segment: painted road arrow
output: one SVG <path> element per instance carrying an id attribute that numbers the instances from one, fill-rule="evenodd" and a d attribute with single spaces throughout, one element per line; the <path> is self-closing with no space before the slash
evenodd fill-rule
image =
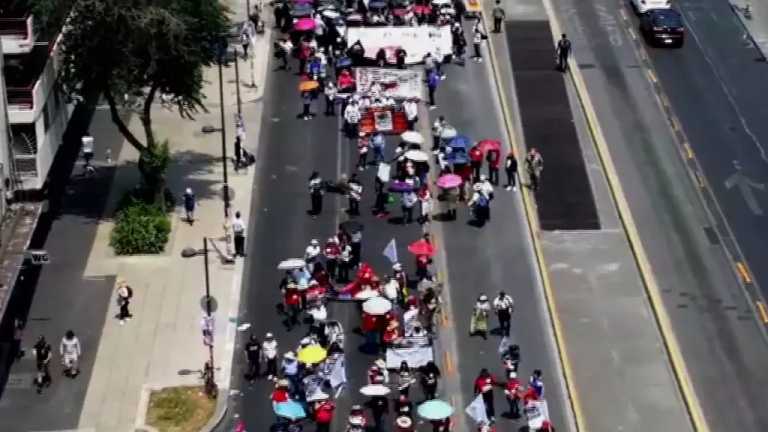
<path id="1" fill-rule="evenodd" d="M 758 202 L 754 194 L 753 189 L 757 189 L 761 191 L 765 191 L 766 187 L 764 184 L 756 182 L 743 175 L 737 164 L 737 171 L 726 180 L 725 183 L 726 188 L 730 190 L 734 187 L 738 187 L 739 191 L 743 197 L 747 205 L 754 215 L 763 215 L 763 211 Z"/>

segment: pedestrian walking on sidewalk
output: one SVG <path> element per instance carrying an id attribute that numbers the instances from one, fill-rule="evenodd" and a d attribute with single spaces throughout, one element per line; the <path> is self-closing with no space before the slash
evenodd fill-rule
<path id="1" fill-rule="evenodd" d="M 242 140 L 240 135 L 237 135 L 235 139 L 234 148 L 234 159 L 235 157 L 234 165 L 234 169 L 237 174 L 240 168 L 243 164 Z"/>
<path id="2" fill-rule="evenodd" d="M 535 369 L 532 374 L 529 380 L 529 388 L 533 389 L 539 399 L 544 399 L 544 389 L 543 374 L 540 369 Z"/>
<path id="3" fill-rule="evenodd" d="M 506 382 L 504 391 L 508 402 L 509 408 L 508 416 L 513 419 L 517 419 L 520 418 L 520 403 L 521 395 L 523 391 L 522 386 L 516 372 L 511 372 Z"/>
<path id="4" fill-rule="evenodd" d="M 262 344 L 262 354 L 266 362 L 266 371 L 267 379 L 272 380 L 277 378 L 278 345 L 279 344 L 272 333 L 268 332 L 265 336 L 265 340 Z"/>
<path id="5" fill-rule="evenodd" d="M 434 361 L 430 361 L 419 369 L 421 376 L 421 383 L 425 399 L 426 400 L 434 400 L 437 396 L 438 381 L 441 376 L 441 372 Z"/>
<path id="6" fill-rule="evenodd" d="M 71 378 L 75 378 L 79 373 L 79 365 L 78 361 L 81 354 L 82 353 L 80 341 L 72 330 L 67 330 L 64 337 L 61 339 L 59 350 L 62 357 L 62 361 L 64 368 L 64 375 Z"/>
<path id="7" fill-rule="evenodd" d="M 501 33 L 501 25 L 505 17 L 505 10 L 502 8 L 500 0 L 496 0 L 495 5 L 492 11 L 493 20 L 494 24 L 493 33 Z"/>
<path id="8" fill-rule="evenodd" d="M 194 214 L 196 203 L 194 194 L 191 188 L 186 188 L 185 192 L 183 195 L 183 202 L 186 215 L 186 219 L 189 224 L 193 226 L 194 220 Z"/>
<path id="9" fill-rule="evenodd" d="M 246 60 L 248 57 L 248 51 L 250 44 L 250 36 L 247 30 L 244 28 L 240 35 L 240 42 L 243 49 L 243 60 Z"/>
<path id="10" fill-rule="evenodd" d="M 87 130 L 81 139 L 82 147 L 82 152 L 86 168 L 89 167 L 94 156 L 94 139 L 91 135 Z"/>
<path id="11" fill-rule="evenodd" d="M 261 349 L 262 351 L 261 343 L 258 339 L 255 334 L 251 334 L 248 341 L 244 347 L 244 353 L 248 364 L 244 378 L 252 383 L 253 383 L 260 374 L 261 356 Z"/>
<path id="12" fill-rule="evenodd" d="M 413 221 L 413 209 L 415 205 L 418 201 L 418 197 L 416 193 L 412 191 L 402 192 L 401 200 L 402 216 L 402 224 L 411 224 Z"/>
<path id="13" fill-rule="evenodd" d="M 507 179 L 507 183 L 505 187 L 506 190 L 517 190 L 516 183 L 517 174 L 518 168 L 518 163 L 514 153 L 511 149 L 505 160 L 505 166 L 504 166 Z"/>
<path id="14" fill-rule="evenodd" d="M 469 150 L 468 154 L 470 161 L 470 166 L 472 170 L 472 181 L 477 182 L 481 176 L 481 172 L 483 163 L 483 153 L 478 145 L 473 145 Z"/>
<path id="15" fill-rule="evenodd" d="M 318 172 L 314 171 L 310 176 L 308 180 L 308 186 L 311 204 L 311 208 L 308 213 L 314 218 L 315 218 L 322 213 L 323 203 L 323 196 L 324 192 L 323 181 Z"/>
<path id="16" fill-rule="evenodd" d="M 500 291 L 498 295 L 493 302 L 493 306 L 498 318 L 500 331 L 502 336 L 506 337 L 510 337 L 511 317 L 514 307 L 514 302 L 511 296 L 507 295 L 504 291 Z"/>
<path id="17" fill-rule="evenodd" d="M 443 129 L 447 126 L 447 122 L 444 116 L 441 115 L 433 124 L 432 129 L 433 144 L 431 150 L 435 153 L 439 151 L 441 142 L 441 136 Z"/>
<path id="18" fill-rule="evenodd" d="M 35 355 L 37 374 L 34 382 L 37 388 L 37 392 L 38 394 L 42 393 L 43 387 L 50 387 L 52 380 L 49 367 L 52 356 L 52 346 L 46 341 L 45 337 L 41 335 L 33 347 L 33 351 Z"/>
<path id="19" fill-rule="evenodd" d="M 474 305 L 470 323 L 470 336 L 479 335 L 485 339 L 487 339 L 488 327 L 488 318 L 491 308 L 488 298 L 485 294 L 481 294 Z"/>
<path id="20" fill-rule="evenodd" d="M 124 281 L 122 280 L 118 282 L 117 297 L 117 303 L 119 307 L 118 319 L 119 319 L 121 325 L 125 324 L 125 320 L 130 320 L 132 316 L 129 310 L 129 306 L 133 295 L 133 291 L 131 287 Z"/>
<path id="21" fill-rule="evenodd" d="M 543 170 L 543 158 L 536 148 L 531 148 L 527 155 L 525 160 L 526 168 L 530 181 L 530 186 L 533 191 L 537 191 L 539 189 L 541 178 L 541 174 Z"/>
<path id="22" fill-rule="evenodd" d="M 235 256 L 246 257 L 245 250 L 245 224 L 241 217 L 241 213 L 238 211 L 236 211 L 234 219 L 232 223 L 232 228 L 234 236 Z"/>
<path id="23" fill-rule="evenodd" d="M 557 68 L 564 73 L 567 69 L 568 65 L 568 58 L 570 54 L 571 50 L 571 43 L 566 34 L 562 34 L 560 39 L 557 44 L 556 49 Z"/>

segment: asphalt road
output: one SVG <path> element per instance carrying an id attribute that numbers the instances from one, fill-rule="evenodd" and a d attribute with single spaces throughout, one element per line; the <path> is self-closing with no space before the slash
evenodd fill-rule
<path id="1" fill-rule="evenodd" d="M 251 330 L 260 337 L 267 331 L 275 332 L 282 351 L 294 348 L 305 331 L 297 329 L 289 333 L 281 324 L 275 308 L 281 297 L 277 288 L 281 273 L 274 268 L 281 259 L 301 255 L 310 239 L 317 238 L 322 242 L 333 233 L 336 225 L 345 219 L 346 198 L 326 194 L 324 213 L 314 221 L 305 214 L 309 204 L 306 184 L 310 171 L 317 169 L 326 180 L 348 172 L 356 159 L 356 149 L 338 134 L 339 120 L 321 115 L 310 121 L 296 119 L 301 104 L 295 92 L 297 77 L 279 70 L 268 76 L 260 153 L 257 157 L 253 217 L 249 224 L 248 254 L 240 321 L 252 323 L 251 329 L 241 334 L 240 345 Z M 474 300 L 482 291 L 492 296 L 502 288 L 515 297 L 518 309 L 513 319 L 513 338 L 521 346 L 523 358 L 521 376 L 525 380 L 534 368 L 543 368 L 551 414 L 557 424 L 563 424 L 564 398 L 544 305 L 535 276 L 525 222 L 511 192 L 498 191 L 491 223 L 481 230 L 467 224 L 467 211 L 459 211 L 459 221 L 440 224 L 448 271 L 443 275 L 450 290 L 452 323 L 441 330 L 441 338 L 455 338 L 459 363 L 450 371 L 445 368 L 442 351 L 435 354 L 447 380 L 458 381 L 462 395 L 438 393 L 461 404 L 472 399 L 472 383 L 479 370 L 485 366 L 500 377 L 502 371 L 497 349 L 499 338 L 492 335 L 488 341 L 468 337 L 469 315 Z M 443 105 L 431 115 L 445 114 L 451 123 L 474 139 L 499 136 L 502 130 L 496 116 L 488 115 L 495 107 L 485 65 L 470 63 L 465 69 L 447 66 L 448 78 L 439 89 L 438 102 Z M 389 273 L 390 265 L 381 252 L 392 237 L 397 241 L 400 259 L 413 272 L 412 258 L 405 249 L 408 243 L 419 238 L 422 229 L 416 224 L 401 226 L 390 220 L 372 217 L 369 210 L 373 203 L 373 168 L 361 174 L 365 190 L 359 219 L 365 226 L 362 257 L 380 273 Z M 219 430 L 229 430 L 241 418 L 249 430 L 266 430 L 273 420 L 269 399 L 270 385 L 262 380 L 251 386 L 242 379 L 243 355 L 236 351 L 230 409 Z M 362 338 L 351 331 L 359 324 L 359 315 L 352 304 L 338 303 L 329 308 L 329 316 L 342 322 L 346 330 L 347 374 L 350 384 L 338 402 L 335 430 L 341 430 L 351 404 L 364 402 L 357 390 L 365 379 L 365 370 L 375 358 L 356 350 Z M 502 412 L 507 407 L 500 390 L 496 397 L 497 411 Z M 396 140 L 388 139 L 387 152 L 393 152 Z M 504 427 L 512 427 L 511 421 L 498 417 Z M 413 400 L 418 403 L 421 394 L 417 391 Z M 399 216 L 399 211 L 394 207 L 392 216 Z"/>
<path id="2" fill-rule="evenodd" d="M 768 382 L 768 375 L 763 366 L 768 351 L 762 332 L 744 292 L 735 277 L 732 264 L 719 243 L 710 241 L 705 230 L 711 223 L 683 163 L 671 131 L 655 99 L 645 71 L 641 67 L 619 12 L 625 4 L 604 0 L 592 2 L 564 1 L 555 7 L 574 45 L 574 54 L 582 70 L 645 247 L 662 290 L 663 298 L 701 405 L 711 430 L 767 430 L 768 420 L 760 396 Z M 756 52 L 740 43 L 741 34 L 725 3 L 705 1 L 692 8 L 694 19 L 708 21 L 693 25 L 684 3 L 689 30 L 685 47 L 679 50 L 649 50 L 660 80 L 696 152 L 745 253 L 754 260 L 761 257 L 765 232 L 761 218 L 750 214 L 742 196 L 725 190 L 724 180 L 735 172 L 731 160 L 738 159 L 749 178 L 761 182 L 764 164 L 754 143 L 746 140 L 745 124 L 758 139 L 767 130 L 753 121 L 766 107 L 759 107 L 756 99 L 765 86 L 758 78 L 766 65 L 754 62 Z M 718 76 L 739 81 L 726 95 Z M 702 39 L 704 33 L 717 40 L 706 41 L 703 51 L 693 34 Z M 734 98 L 742 114 L 740 119 L 728 98 Z M 759 282 L 761 275 L 752 264 Z M 731 71 L 724 76 L 720 68 Z M 755 197 L 762 206 L 763 197 Z M 717 76 L 710 65 L 716 65 Z"/>
<path id="3" fill-rule="evenodd" d="M 113 276 L 83 278 L 90 250 L 111 189 L 114 185 L 115 168 L 101 166 L 96 177 L 88 179 L 78 177 L 81 169 L 80 162 L 72 169 L 72 160 L 57 160 L 57 170 L 62 177 L 52 177 L 61 196 L 52 190 L 52 200 L 59 202 L 58 213 L 50 213 L 42 215 L 31 247 L 48 250 L 51 262 L 43 267 L 30 267 L 22 271 L 8 310 L 9 316 L 20 316 L 27 322 L 22 343 L 27 355 L 11 366 L 9 375 L 2 378 L 3 386 L 0 401 L 0 429 L 11 431 L 50 430 L 64 430 L 77 428 L 81 410 L 84 402 L 107 310 L 114 307 L 110 301 L 115 281 Z M 90 124 L 90 129 L 97 137 L 104 137 L 101 144 L 110 148 L 113 154 L 118 154 L 123 141 L 109 119 L 108 111 L 101 111 L 84 113 L 78 110 L 69 127 L 79 149 L 81 132 Z M 58 345 L 66 329 L 72 329 L 81 341 L 83 352 L 80 362 L 81 374 L 74 380 L 62 376 Z M 54 351 L 50 367 L 53 384 L 38 395 L 33 384 L 36 370 L 32 347 L 39 335 L 44 335 Z M 67 159 L 68 148 L 62 146 L 62 152 L 56 157 Z M 103 152 L 96 157 L 97 166 L 103 163 Z"/>

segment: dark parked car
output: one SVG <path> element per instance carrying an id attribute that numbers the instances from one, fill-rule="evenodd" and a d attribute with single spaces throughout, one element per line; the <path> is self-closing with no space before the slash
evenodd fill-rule
<path id="1" fill-rule="evenodd" d="M 668 46 L 681 47 L 684 42 L 684 37 L 685 31 L 683 21 L 680 13 L 673 9 L 650 9 L 640 17 L 640 32 L 651 45 L 658 46 Z"/>

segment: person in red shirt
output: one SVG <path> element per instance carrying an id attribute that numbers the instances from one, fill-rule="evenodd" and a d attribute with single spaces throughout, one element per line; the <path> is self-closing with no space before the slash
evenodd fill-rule
<path id="1" fill-rule="evenodd" d="M 493 387 L 498 385 L 497 382 L 487 369 L 483 368 L 476 379 L 474 385 L 474 391 L 475 395 L 480 394 L 482 395 L 486 410 L 487 417 L 491 422 L 495 422 L 495 412 L 493 394 Z"/>
<path id="2" fill-rule="evenodd" d="M 379 320 L 377 316 L 372 315 L 362 312 L 361 329 L 364 334 L 367 348 L 372 351 L 378 350 L 379 336 L 380 329 L 379 328 Z"/>
<path id="3" fill-rule="evenodd" d="M 274 389 L 271 396 L 272 402 L 275 403 L 287 402 L 289 399 L 289 394 L 288 390 L 289 388 L 289 384 L 287 380 L 279 380 Z"/>
<path id="4" fill-rule="evenodd" d="M 395 343 L 399 340 L 401 336 L 400 331 L 400 326 L 397 318 L 389 321 L 386 328 L 383 333 L 383 341 L 385 345 L 391 345 Z"/>
<path id="5" fill-rule="evenodd" d="M 499 182 L 499 170 L 501 159 L 500 155 L 500 151 L 496 149 L 489 149 L 486 154 L 486 160 L 488 163 L 488 176 L 489 180 L 493 185 L 498 186 Z"/>
<path id="6" fill-rule="evenodd" d="M 314 418 L 317 426 L 316 431 L 319 432 L 330 432 L 330 426 L 332 422 L 335 408 L 335 404 L 328 400 L 316 402 L 314 414 Z"/>
<path id="7" fill-rule="evenodd" d="M 505 387 L 505 394 L 510 408 L 509 415 L 511 418 L 516 419 L 520 417 L 520 410 L 519 403 L 522 391 L 522 386 L 515 372 L 510 372 L 509 378 Z"/>
<path id="8" fill-rule="evenodd" d="M 470 161 L 470 165 L 472 169 L 473 174 L 473 182 L 478 181 L 481 171 L 483 160 L 483 153 L 481 149 L 476 145 L 471 147 L 468 154 Z"/>
<path id="9" fill-rule="evenodd" d="M 535 388 L 529 386 L 523 394 L 522 398 L 523 402 L 523 406 L 527 406 L 529 402 L 538 400 L 539 398 L 538 394 Z"/>
<path id="10" fill-rule="evenodd" d="M 301 296 L 297 286 L 294 284 L 288 284 L 283 293 L 284 297 L 284 303 L 288 316 L 288 324 L 289 330 L 293 328 L 293 326 L 300 324 L 299 317 L 301 306 Z"/>

